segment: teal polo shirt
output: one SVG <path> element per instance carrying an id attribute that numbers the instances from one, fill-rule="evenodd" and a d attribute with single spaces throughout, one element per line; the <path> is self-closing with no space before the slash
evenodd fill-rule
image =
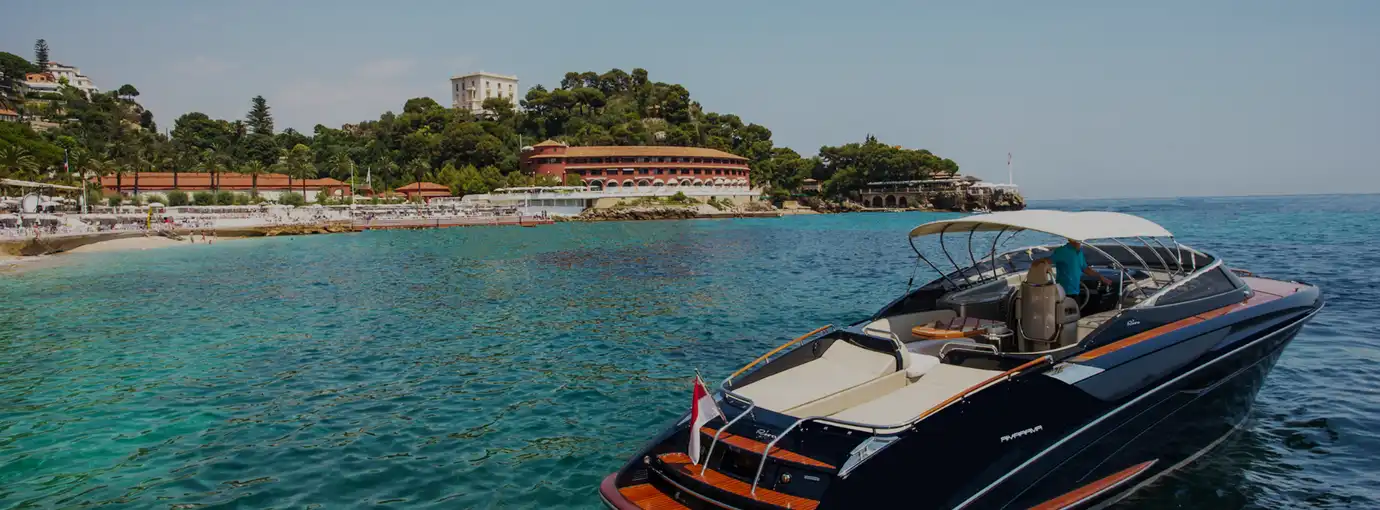
<path id="1" fill-rule="evenodd" d="M 1080 282 L 1083 271 L 1087 265 L 1083 252 L 1068 243 L 1054 250 L 1049 258 L 1056 269 L 1056 281 L 1065 291 L 1067 296 L 1077 296 L 1080 292 Z"/>

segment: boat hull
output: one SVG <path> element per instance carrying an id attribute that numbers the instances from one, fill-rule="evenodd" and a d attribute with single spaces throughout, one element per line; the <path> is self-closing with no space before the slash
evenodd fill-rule
<path id="1" fill-rule="evenodd" d="M 1061 498 L 1121 470 L 1146 462 L 1154 464 L 1100 493 L 1051 508 L 1083 508 L 1116 501 L 1206 454 L 1241 428 L 1248 420 L 1256 397 L 1270 371 L 1304 323 L 1299 322 L 1214 361 L 1187 377 L 1166 383 L 1157 391 L 1163 398 L 1144 400 L 1121 411 L 1128 419 L 1085 432 L 1098 438 L 1080 449 L 1070 446 L 1047 456 L 1053 465 L 1016 480 L 1009 480 L 1004 488 L 989 492 L 974 508 L 1032 508 Z"/>
<path id="2" fill-rule="evenodd" d="M 904 430 L 891 432 L 894 442 L 848 471 L 834 471 L 807 490 L 805 472 L 771 461 L 760 474 L 761 489 L 790 492 L 824 508 L 895 507 L 920 508 L 1091 508 L 1113 503 L 1211 451 L 1247 422 L 1256 396 L 1275 363 L 1308 320 L 1323 307 L 1317 288 L 1301 286 L 1299 291 L 1241 313 L 1218 314 L 1100 358 L 1068 357 L 1067 364 L 1080 363 L 1094 375 L 1070 378 L 1050 371 L 1016 378 L 974 394 Z M 779 508 L 740 493 L 730 494 L 692 478 L 667 476 L 654 459 L 669 452 L 683 451 L 690 432 L 684 422 L 672 427 L 601 485 L 600 496 L 610 508 Z M 840 430 L 806 423 L 777 445 L 842 467 L 847 462 L 836 453 L 853 447 L 825 444 L 839 438 Z M 779 434 L 792 418 L 760 409 L 729 432 Z M 751 471 L 738 470 L 737 481 L 752 484 Z M 709 456 L 710 469 L 721 470 L 721 456 Z M 641 487 L 632 499 L 624 491 L 627 487 Z M 783 485 L 783 473 L 793 473 L 793 482 Z M 864 440 L 866 433 L 852 436 L 853 446 Z M 731 419 L 739 410 L 725 405 Z M 638 493 L 653 499 L 636 500 Z"/>

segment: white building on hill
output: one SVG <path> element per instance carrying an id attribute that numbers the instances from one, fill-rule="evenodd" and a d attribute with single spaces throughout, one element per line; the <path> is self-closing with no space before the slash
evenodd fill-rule
<path id="1" fill-rule="evenodd" d="M 53 76 L 55 80 L 61 82 L 64 78 L 69 85 L 83 91 L 88 95 L 95 93 L 99 93 L 100 89 L 96 87 L 90 78 L 82 74 L 78 68 L 66 65 L 56 62 L 49 62 L 47 72 Z"/>
<path id="2" fill-rule="evenodd" d="M 457 109 L 465 109 L 476 113 L 483 112 L 483 101 L 490 98 L 498 98 L 507 100 L 517 107 L 517 99 L 519 92 L 517 76 L 501 75 L 483 71 L 451 78 L 452 106 Z"/>

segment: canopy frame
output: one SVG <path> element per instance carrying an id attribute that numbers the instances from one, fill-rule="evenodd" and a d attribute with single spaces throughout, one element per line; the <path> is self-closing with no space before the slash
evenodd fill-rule
<path id="1" fill-rule="evenodd" d="M 1033 231 L 1074 240 L 1103 257 L 1118 273 L 1118 295 L 1125 293 L 1129 267 L 1092 241 L 1110 241 L 1126 250 L 1149 275 L 1152 282 L 1159 283 L 1158 273 L 1163 273 L 1169 280 L 1153 294 L 1144 287 L 1137 287 L 1143 299 L 1142 303 L 1154 301 L 1153 297 L 1198 273 L 1196 253 L 1189 249 L 1193 267 L 1190 272 L 1184 265 L 1183 252 L 1185 248 L 1167 229 L 1145 219 L 1120 213 L 1095 212 L 1092 216 L 1085 213 L 1066 213 L 1058 211 L 1028 211 L 1039 215 L 1027 223 L 1020 212 L 1001 213 L 996 219 L 989 214 L 932 222 L 921 225 L 911 231 L 908 240 L 918 259 L 933 268 L 951 288 L 958 289 L 980 284 L 1000 278 L 997 262 L 997 250 L 1002 242 L 1002 236 L 1010 232 L 1006 242 L 1026 231 Z M 972 268 L 977 269 L 976 280 L 963 274 L 965 268 L 959 265 L 950 252 L 945 241 L 946 234 L 955 227 L 968 227 L 968 253 Z M 940 249 L 954 269 L 951 273 L 943 271 L 919 250 L 914 238 L 936 234 L 939 238 Z M 976 231 L 997 231 L 986 258 L 978 260 L 973 249 Z M 1095 222 L 1108 221 L 1122 223 L 1109 228 L 1104 225 L 1090 227 L 1062 229 L 1052 222 L 1059 220 Z M 1153 266 L 1122 239 L 1135 239 L 1157 259 L 1161 271 L 1155 271 Z M 983 261 L 992 265 L 990 279 L 979 267 Z M 1159 251 L 1172 252 L 1173 266 Z M 1092 236 L 1086 234 L 1099 232 L 1110 234 L 1125 232 L 1121 235 Z M 1171 250 L 1160 238 L 1167 238 L 1175 247 Z M 1124 306 L 1119 301 L 1116 309 L 1120 309 Z M 958 276 L 960 281 L 956 281 L 951 275 Z M 984 221 L 990 218 L 1002 221 Z"/>

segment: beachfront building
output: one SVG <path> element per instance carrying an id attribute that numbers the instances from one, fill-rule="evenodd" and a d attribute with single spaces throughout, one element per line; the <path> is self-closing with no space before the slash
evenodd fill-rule
<path id="1" fill-rule="evenodd" d="M 870 182 L 858 192 L 856 197 L 863 206 L 876 209 L 932 208 L 964 210 L 970 209 L 969 204 L 986 204 L 1004 194 L 1018 195 L 1018 188 L 1013 184 L 1000 184 L 984 182 L 976 177 L 953 174 L 939 174 L 929 179 L 901 181 Z"/>
<path id="2" fill-rule="evenodd" d="M 19 115 L 17 111 L 9 109 L 4 108 L 0 108 L 0 122 L 17 122 L 19 119 Z"/>
<path id="3" fill-rule="evenodd" d="M 667 187 L 682 188 L 702 188 L 728 190 L 748 190 L 750 186 L 750 171 L 747 158 L 714 149 L 691 147 L 659 146 L 598 146 L 572 147 L 560 142 L 548 140 L 523 149 L 522 163 L 524 170 L 531 174 L 545 174 L 563 181 L 569 176 L 577 176 L 588 188 L 633 191 Z"/>
<path id="4" fill-rule="evenodd" d="M 486 99 L 493 98 L 507 99 L 516 108 L 518 104 L 518 77 L 484 72 L 451 77 L 453 104 L 453 108 L 467 110 L 477 114 L 484 111 L 482 104 Z"/>
<path id="5" fill-rule="evenodd" d="M 551 139 L 523 149 L 522 169 L 530 175 L 547 175 L 565 182 L 571 177 L 578 179 L 582 185 L 571 186 L 507 188 L 454 200 L 463 206 L 477 209 L 515 207 L 525 215 L 568 216 L 590 209 L 614 207 L 644 199 L 668 199 L 680 194 L 703 203 L 714 201 L 742 205 L 759 198 L 761 192 L 750 186 L 750 169 L 746 158 L 713 149 L 690 147 L 655 146 L 602 146 L 572 147 Z"/>
<path id="6" fill-rule="evenodd" d="M 395 192 L 401 194 L 408 200 L 419 198 L 425 201 L 429 201 L 434 198 L 447 197 L 451 197 L 451 192 L 449 187 L 441 184 L 429 182 L 417 182 L 397 188 Z"/>
<path id="7" fill-rule="evenodd" d="M 251 175 L 235 173 L 216 173 L 212 183 L 212 174 L 204 172 L 128 172 L 118 179 L 113 175 L 99 177 L 99 182 L 106 193 L 117 193 L 127 196 L 137 195 L 144 196 L 155 194 L 162 195 L 175 190 L 192 194 L 197 192 L 224 191 L 239 193 L 250 193 L 255 187 L 255 180 Z M 274 202 L 287 192 L 302 194 L 305 187 L 305 199 L 309 202 L 317 201 L 320 193 L 325 192 L 332 198 L 348 197 L 351 189 L 347 183 L 331 178 L 301 180 L 292 178 L 284 174 L 266 173 L 257 176 L 257 188 L 259 196 Z"/>

